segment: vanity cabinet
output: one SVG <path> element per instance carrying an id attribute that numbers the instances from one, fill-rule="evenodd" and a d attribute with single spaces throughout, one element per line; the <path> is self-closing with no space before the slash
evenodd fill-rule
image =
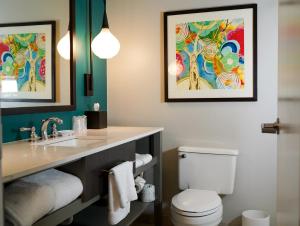
<path id="1" fill-rule="evenodd" d="M 147 183 L 154 184 L 155 188 L 156 200 L 151 203 L 144 203 L 138 200 L 131 203 L 131 209 L 129 214 L 124 220 L 120 222 L 117 226 L 128 226 L 132 224 L 147 208 L 152 206 L 154 210 L 154 220 L 155 226 L 161 226 L 162 196 L 162 176 L 161 153 L 161 133 L 157 133 L 150 136 L 137 140 L 132 143 L 132 148 L 134 148 L 133 154 L 137 153 L 144 154 L 150 153 L 153 157 L 152 161 L 145 165 L 136 169 L 134 172 L 135 176 L 139 175 L 143 172 L 145 178 Z M 75 218 L 75 222 L 73 226 L 85 225 L 88 226 L 108 226 L 107 217 L 107 205 L 100 202 L 98 205 L 94 205 L 79 213 Z M 107 188 L 105 176 L 104 175 L 105 182 L 101 181 L 101 184 Z M 126 157 L 130 160 L 131 151 L 129 151 L 129 156 Z M 90 224 L 85 224 L 87 218 Z M 120 156 L 126 153 L 121 153 L 118 160 L 119 162 Z M 101 213 L 103 217 L 100 220 Z M 104 196 L 106 194 L 104 191 Z"/>
<path id="2" fill-rule="evenodd" d="M 74 215 L 74 221 L 73 226 L 83 225 L 90 226 L 107 226 L 107 204 L 108 180 L 108 171 L 113 167 L 125 161 L 135 161 L 135 153 L 145 154 L 149 152 L 153 157 L 152 161 L 145 165 L 134 170 L 133 174 L 138 177 L 142 172 L 147 183 L 154 184 L 156 197 L 155 201 L 151 203 L 144 203 L 138 200 L 131 203 L 131 210 L 128 216 L 117 225 L 127 226 L 131 224 L 150 206 L 154 207 L 154 212 L 155 226 L 161 226 L 162 185 L 161 146 L 161 136 L 162 128 L 134 127 L 110 127 L 110 128 L 98 130 L 97 136 L 106 136 L 105 141 L 95 147 L 71 147 L 33 146 L 27 142 L 22 141 L 5 144 L 3 146 L 3 181 L 8 184 L 19 178 L 51 168 L 55 168 L 65 172 L 70 173 L 80 178 L 83 184 L 83 192 L 80 198 L 66 206 L 48 215 L 36 222 L 33 226 L 54 226 L 58 225 Z M 86 223 L 80 221 L 83 219 L 89 221 Z"/>

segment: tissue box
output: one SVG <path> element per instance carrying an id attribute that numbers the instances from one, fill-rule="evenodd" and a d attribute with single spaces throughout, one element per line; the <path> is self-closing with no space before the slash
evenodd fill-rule
<path id="1" fill-rule="evenodd" d="M 87 117 L 87 128 L 90 129 L 98 129 L 107 128 L 107 112 L 101 111 L 86 111 L 85 114 Z"/>

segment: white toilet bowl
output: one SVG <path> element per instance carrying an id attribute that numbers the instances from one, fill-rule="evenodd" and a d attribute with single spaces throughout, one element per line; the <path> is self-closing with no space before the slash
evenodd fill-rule
<path id="1" fill-rule="evenodd" d="M 222 203 L 221 199 L 215 191 L 202 190 L 192 189 L 188 189 L 176 195 L 172 199 L 171 213 L 171 217 L 172 223 L 176 226 L 215 226 L 219 225 L 222 219 L 223 209 Z"/>

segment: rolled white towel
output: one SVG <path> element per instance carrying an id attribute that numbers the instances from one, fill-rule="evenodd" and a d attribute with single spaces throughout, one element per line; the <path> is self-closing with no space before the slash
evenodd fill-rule
<path id="1" fill-rule="evenodd" d="M 83 186 L 81 180 L 77 177 L 67 173 L 55 169 L 51 169 L 23 178 L 22 180 L 35 183 L 44 186 L 49 186 L 54 190 L 55 194 L 55 203 L 53 208 L 51 212 L 53 212 L 67 205 L 73 201 L 80 196 L 83 190 Z"/>
<path id="2" fill-rule="evenodd" d="M 74 176 L 54 169 L 50 169 L 30 176 L 25 177 L 15 181 L 4 189 L 4 198 L 5 218 L 15 226 L 29 226 L 44 216 L 54 211 L 67 205 L 76 199 L 82 192 L 83 186 L 79 178 Z"/>
<path id="3" fill-rule="evenodd" d="M 144 165 L 147 164 L 152 161 L 152 155 L 148 154 L 145 154 L 144 157 L 143 162 L 144 160 Z"/>
<path id="4" fill-rule="evenodd" d="M 6 220 L 10 222 L 14 226 L 31 226 L 35 222 L 50 212 L 53 208 L 55 204 L 55 191 L 48 186 L 19 180 L 14 182 L 4 189 L 4 202 L 5 216 Z"/>
<path id="5" fill-rule="evenodd" d="M 135 184 L 136 192 L 139 193 L 142 191 L 146 182 L 147 181 L 143 178 L 139 176 L 135 178 Z"/>
<path id="6" fill-rule="evenodd" d="M 135 154 L 136 158 L 136 168 L 140 167 L 149 163 L 149 161 L 150 163 L 152 159 L 152 155 L 148 154 L 139 154 L 137 153 Z"/>
<path id="7" fill-rule="evenodd" d="M 139 159 L 136 159 L 135 162 L 135 167 L 138 168 L 142 166 L 143 166 L 143 161 Z"/>

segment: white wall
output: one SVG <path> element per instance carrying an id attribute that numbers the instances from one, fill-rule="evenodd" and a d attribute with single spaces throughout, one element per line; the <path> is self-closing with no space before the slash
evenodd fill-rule
<path id="1" fill-rule="evenodd" d="M 108 13 L 111 30 L 119 39 L 121 43 L 121 50 L 118 56 L 108 62 L 108 99 L 109 119 L 110 125 L 162 126 L 166 129 L 163 133 L 164 167 L 164 198 L 167 204 L 172 196 L 177 190 L 177 157 L 175 148 L 181 145 L 199 145 L 229 147 L 237 148 L 241 151 L 238 161 L 236 184 L 234 194 L 224 198 L 224 221 L 229 222 L 236 218 L 246 209 L 262 209 L 272 213 L 274 223 L 276 199 L 276 163 L 277 159 L 276 142 L 276 136 L 270 135 L 264 135 L 260 133 L 260 123 L 273 121 L 277 116 L 277 0 L 271 0 L 230 0 L 226 1 L 220 0 L 187 0 L 183 1 L 177 0 L 109 0 L 108 5 Z M 197 103 L 163 103 L 163 39 L 162 12 L 166 11 L 251 3 L 258 2 L 258 102 L 241 103 L 237 102 Z"/>

